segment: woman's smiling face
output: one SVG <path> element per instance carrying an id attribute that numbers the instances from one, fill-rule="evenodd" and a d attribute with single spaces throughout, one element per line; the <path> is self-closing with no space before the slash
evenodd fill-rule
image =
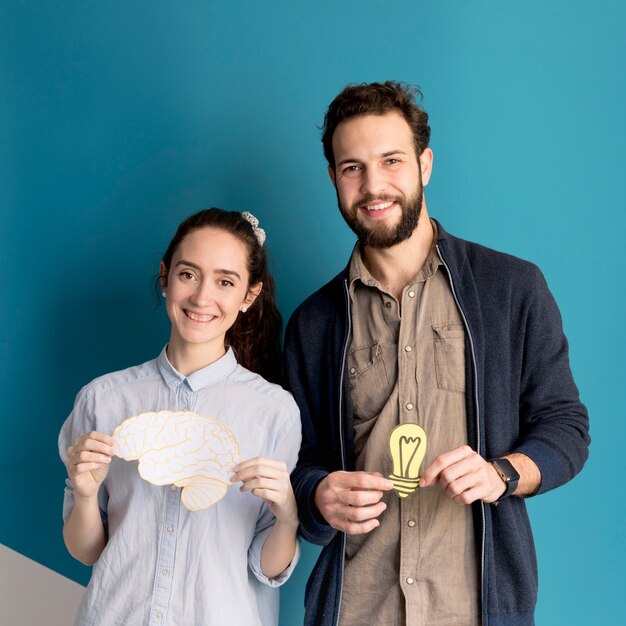
<path id="1" fill-rule="evenodd" d="M 167 312 L 171 322 L 170 348 L 177 351 L 201 345 L 207 348 L 206 356 L 210 362 L 217 359 L 225 353 L 225 336 L 243 308 L 250 306 L 260 291 L 261 285 L 248 286 L 249 276 L 247 266 L 247 250 L 243 243 L 227 231 L 217 228 L 208 227 L 192 231 L 182 241 L 174 253 L 164 286 Z M 161 275 L 166 271 L 162 264 Z"/>

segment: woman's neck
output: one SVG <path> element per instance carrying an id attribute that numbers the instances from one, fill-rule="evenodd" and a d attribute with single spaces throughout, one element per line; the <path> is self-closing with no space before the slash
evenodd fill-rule
<path id="1" fill-rule="evenodd" d="M 186 377 L 216 361 L 223 356 L 226 352 L 224 345 L 218 346 L 213 350 L 208 350 L 206 345 L 201 344 L 195 345 L 186 344 L 181 346 L 171 339 L 167 347 L 166 351 L 168 359 L 172 366 L 179 372 Z"/>

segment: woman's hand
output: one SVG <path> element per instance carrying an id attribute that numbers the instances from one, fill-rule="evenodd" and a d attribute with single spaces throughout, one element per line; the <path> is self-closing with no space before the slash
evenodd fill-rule
<path id="1" fill-rule="evenodd" d="M 115 441 L 112 437 L 102 433 L 94 431 L 77 438 L 67 451 L 67 459 L 68 473 L 74 488 L 75 495 L 84 498 L 91 498 L 97 494 L 100 486 L 107 476 L 111 460 L 117 451 Z"/>
<path id="2" fill-rule="evenodd" d="M 231 477 L 232 482 L 242 481 L 241 491 L 251 493 L 255 496 L 263 499 L 276 517 L 276 521 L 264 542 L 260 558 L 262 573 L 271 579 L 280 575 L 291 562 L 296 551 L 296 533 L 298 526 L 297 508 L 286 463 L 263 457 L 257 457 L 242 462 L 234 468 L 235 474 Z"/>
<path id="3" fill-rule="evenodd" d="M 298 524 L 297 508 L 286 464 L 277 460 L 261 457 L 257 457 L 240 462 L 234 469 L 235 473 L 230 480 L 235 483 L 239 481 L 243 483 L 240 489 L 243 492 L 250 492 L 257 497 L 261 498 L 266 502 L 278 521 L 286 525 L 292 525 L 297 528 Z"/>

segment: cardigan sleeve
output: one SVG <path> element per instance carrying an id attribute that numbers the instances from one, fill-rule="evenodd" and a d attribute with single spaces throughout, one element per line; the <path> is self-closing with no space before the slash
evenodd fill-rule
<path id="1" fill-rule="evenodd" d="M 324 399 L 329 393 L 326 388 L 329 373 L 322 377 L 324 347 L 320 335 L 307 330 L 302 321 L 303 313 L 296 311 L 287 325 L 285 337 L 284 363 L 285 367 L 284 378 L 287 389 L 292 393 L 300 409 L 302 424 L 302 444 L 297 465 L 291 475 L 300 521 L 300 533 L 307 541 L 319 545 L 327 545 L 334 538 L 338 531 L 329 525 L 320 514 L 315 504 L 315 491 L 320 481 L 331 472 L 338 469 L 332 459 L 333 442 L 329 441 L 328 421 L 332 418 L 324 409 Z"/>
<path id="2" fill-rule="evenodd" d="M 586 407 L 580 402 L 579 394 L 570 369 L 567 340 L 563 332 L 561 316 L 556 303 L 539 269 L 535 267 L 535 279 L 526 299 L 523 314 L 525 322 L 524 328 L 523 363 L 521 372 L 519 413 L 520 419 L 520 438 L 513 452 L 523 453 L 535 462 L 541 472 L 542 479 L 538 494 L 560 486 L 575 476 L 582 468 L 588 456 L 589 436 L 589 421 Z"/>

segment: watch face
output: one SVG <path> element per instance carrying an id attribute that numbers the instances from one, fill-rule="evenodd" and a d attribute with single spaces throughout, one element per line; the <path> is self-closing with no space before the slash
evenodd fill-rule
<path id="1" fill-rule="evenodd" d="M 494 459 L 492 462 L 502 478 L 507 484 L 507 493 L 515 487 L 516 487 L 520 477 L 518 473 L 508 459 Z"/>
<path id="2" fill-rule="evenodd" d="M 520 478 L 518 473 L 510 462 L 506 459 L 498 458 L 500 459 L 493 459 L 490 461 L 496 469 L 496 470 L 506 484 L 505 491 L 495 503 L 496 505 L 502 500 L 513 494 L 517 487 L 519 479 Z"/>

